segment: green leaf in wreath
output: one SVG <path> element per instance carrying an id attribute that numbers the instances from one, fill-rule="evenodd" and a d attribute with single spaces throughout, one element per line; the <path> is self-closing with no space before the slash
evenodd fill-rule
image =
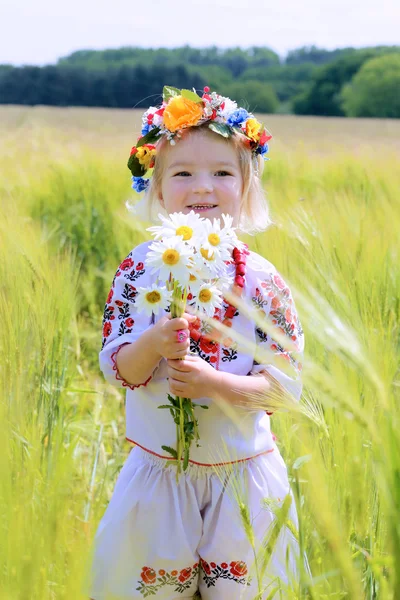
<path id="1" fill-rule="evenodd" d="M 162 449 L 170 454 L 176 459 L 177 459 L 177 451 L 174 449 L 168 446 L 162 445 L 161 447 Z"/>
<path id="2" fill-rule="evenodd" d="M 145 135 L 141 137 L 138 141 L 136 145 L 136 147 L 140 147 L 146 144 L 152 144 L 158 140 L 160 136 L 160 128 L 156 126 L 152 129 Z"/>
<path id="3" fill-rule="evenodd" d="M 161 405 L 159 406 L 158 407 L 158 408 L 163 409 L 167 409 L 171 410 L 171 405 Z"/>
<path id="4" fill-rule="evenodd" d="M 202 405 L 196 404 L 193 406 L 198 407 L 204 409 L 209 409 L 209 406 L 206 405 Z"/>
<path id="5" fill-rule="evenodd" d="M 135 154 L 133 154 L 129 157 L 127 165 L 129 169 L 134 177 L 142 177 L 146 172 L 146 170 L 143 165 L 141 165 L 137 158 Z"/>
<path id="6" fill-rule="evenodd" d="M 196 93 L 190 90 L 184 89 L 182 89 L 181 94 L 184 97 L 197 103 L 203 102 L 202 98 Z"/>
<path id="7" fill-rule="evenodd" d="M 232 136 L 232 131 L 230 127 L 224 123 L 215 122 L 211 122 L 208 126 L 211 130 L 226 138 L 228 138 Z"/>
<path id="8" fill-rule="evenodd" d="M 174 87 L 170 86 L 164 86 L 163 91 L 163 100 L 167 102 L 170 98 L 175 97 L 181 95 L 181 91 Z"/>

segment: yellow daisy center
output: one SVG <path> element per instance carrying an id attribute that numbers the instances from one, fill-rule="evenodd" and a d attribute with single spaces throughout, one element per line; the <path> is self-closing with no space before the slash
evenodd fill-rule
<path id="1" fill-rule="evenodd" d="M 158 291 L 154 290 L 152 291 L 147 293 L 146 295 L 146 299 L 148 303 L 153 304 L 157 304 L 161 299 L 161 295 Z"/>
<path id="2" fill-rule="evenodd" d="M 171 266 L 175 265 L 179 262 L 180 256 L 179 252 L 177 250 L 170 248 L 165 251 L 162 256 L 162 259 L 164 263 Z"/>
<path id="3" fill-rule="evenodd" d="M 220 238 L 216 233 L 212 233 L 208 236 L 208 240 L 210 244 L 214 246 L 218 246 L 220 243 Z"/>
<path id="4" fill-rule="evenodd" d="M 193 234 L 193 229 L 187 226 L 181 226 L 176 229 L 176 235 L 181 236 L 183 236 L 183 240 L 187 241 L 188 240 L 192 238 Z"/>
<path id="5" fill-rule="evenodd" d="M 206 260 L 211 261 L 215 260 L 215 254 L 214 254 L 211 256 L 209 256 L 209 252 L 207 249 L 201 248 L 200 251 L 201 254 Z"/>
<path id="6" fill-rule="evenodd" d="M 210 301 L 212 297 L 212 292 L 208 289 L 204 289 L 199 292 L 199 301 L 203 303 L 206 303 Z"/>
<path id="7" fill-rule="evenodd" d="M 191 273 L 189 279 L 191 282 L 196 281 L 197 281 L 197 277 L 196 277 L 192 274 Z"/>

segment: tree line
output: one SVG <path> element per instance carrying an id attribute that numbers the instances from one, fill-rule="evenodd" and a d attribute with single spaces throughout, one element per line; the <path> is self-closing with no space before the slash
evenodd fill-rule
<path id="1" fill-rule="evenodd" d="M 81 50 L 59 60 L 57 64 L 43 67 L 0 65 L 0 104 L 118 107 L 122 108 L 145 107 L 160 102 L 163 84 L 200 90 L 206 85 L 224 95 L 230 96 L 253 112 L 335 116 L 356 116 L 400 118 L 400 46 L 361 49 L 345 48 L 330 51 L 311 46 L 290 51 L 283 61 L 272 49 L 261 47 L 220 49 L 216 47 L 200 48 L 185 47 L 149 49 L 130 47 L 103 51 Z"/>

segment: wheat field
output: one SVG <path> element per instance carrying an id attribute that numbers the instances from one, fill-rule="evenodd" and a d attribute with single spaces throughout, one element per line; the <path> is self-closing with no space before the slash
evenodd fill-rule
<path id="1" fill-rule="evenodd" d="M 124 201 L 133 198 L 126 161 L 140 127 L 140 111 L 4 106 L 0 108 L 0 341 L 1 427 L 2 435 L 0 498 L 1 509 L 0 588 L 3 600 L 56 600 L 85 598 L 83 587 L 93 537 L 129 448 L 124 439 L 124 394 L 105 383 L 97 367 L 103 307 L 115 269 L 131 248 L 148 237 L 144 225 L 127 214 Z M 299 513 L 299 541 L 308 558 L 313 578 L 303 577 L 295 593 L 281 598 L 397 600 L 400 596 L 400 425 L 399 420 L 400 292 L 399 246 L 400 232 L 400 121 L 262 115 L 262 119 L 274 136 L 263 178 L 274 224 L 266 233 L 245 241 L 271 261 L 290 284 L 305 334 L 304 387 L 300 410 L 273 415 L 273 428 L 290 475 Z"/>

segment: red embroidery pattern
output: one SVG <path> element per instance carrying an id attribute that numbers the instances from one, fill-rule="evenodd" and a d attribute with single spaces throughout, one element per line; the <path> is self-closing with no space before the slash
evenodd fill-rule
<path id="1" fill-rule="evenodd" d="M 135 302 L 135 298 L 138 293 L 136 287 L 129 282 L 135 281 L 145 273 L 144 265 L 141 261 L 135 265 L 131 252 L 128 256 L 120 265 L 114 277 L 111 288 L 106 301 L 103 318 L 103 333 L 102 348 L 103 348 L 115 329 L 118 327 L 118 336 L 132 332 L 135 322 L 130 313 L 131 307 Z M 115 288 L 117 278 L 122 285 L 122 289 L 120 293 L 120 298 L 116 297 L 116 292 Z"/>
<path id="2" fill-rule="evenodd" d="M 182 593 L 188 589 L 196 579 L 201 571 L 205 583 L 207 588 L 215 586 L 218 579 L 230 580 L 242 585 L 250 585 L 251 579 L 248 575 L 248 569 L 247 564 L 243 561 L 233 561 L 229 563 L 223 562 L 219 564 L 212 562 L 209 563 L 200 558 L 200 564 L 196 563 L 191 567 L 187 567 L 179 571 L 173 570 L 169 572 L 161 569 L 156 572 L 153 568 L 146 566 L 142 567 L 141 578 L 138 582 L 139 586 L 135 589 L 145 597 L 156 595 L 159 590 L 166 586 L 173 586 L 175 592 Z M 194 598 L 200 597 L 196 591 Z"/>
<path id="3" fill-rule="evenodd" d="M 229 563 L 224 562 L 217 564 L 213 562 L 208 563 L 201 558 L 201 566 L 203 573 L 203 578 L 208 588 L 216 585 L 216 580 L 221 579 L 230 580 L 240 584 L 249 586 L 251 582 L 251 578 L 247 576 L 248 574 L 248 569 L 247 564 L 243 561 L 233 561 Z"/>
<path id="4" fill-rule="evenodd" d="M 297 374 L 302 370 L 302 365 L 296 358 L 293 352 L 301 350 L 303 331 L 295 309 L 293 299 L 289 288 L 282 279 L 279 274 L 270 274 L 269 278 L 261 282 L 260 288 L 256 288 L 256 292 L 252 300 L 255 306 L 264 311 L 269 304 L 270 310 L 268 317 L 277 328 L 280 333 L 286 335 L 288 343 L 284 347 L 274 340 L 265 332 L 260 328 L 256 329 L 257 336 L 260 342 L 267 345 L 275 354 L 275 356 L 283 359 L 289 363 L 294 369 Z"/>
<path id="5" fill-rule="evenodd" d="M 161 569 L 157 572 L 152 568 L 146 566 L 142 568 L 141 578 L 138 582 L 139 586 L 136 588 L 145 598 L 152 595 L 156 595 L 159 590 L 166 586 L 173 586 L 175 592 L 182 593 L 192 586 L 192 584 L 198 576 L 200 568 L 199 563 L 195 563 L 192 567 L 187 567 L 179 571 L 177 570 L 173 570 L 169 572 Z"/>

